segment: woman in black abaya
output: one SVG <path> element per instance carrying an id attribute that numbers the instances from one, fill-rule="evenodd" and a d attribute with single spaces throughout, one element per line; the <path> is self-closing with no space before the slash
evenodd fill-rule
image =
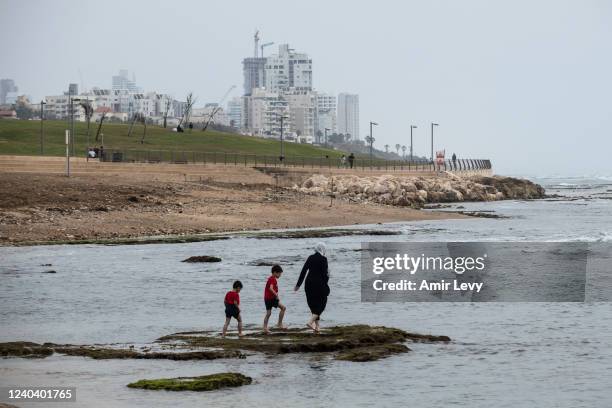
<path id="1" fill-rule="evenodd" d="M 307 324 L 313 331 L 319 333 L 319 320 L 321 315 L 325 309 L 330 291 L 328 284 L 329 276 L 327 259 L 325 256 L 326 248 L 323 243 L 318 243 L 315 248 L 315 253 L 309 256 L 302 269 L 297 283 L 294 290 L 298 291 L 305 279 L 305 289 L 307 301 L 309 307 L 312 315 Z"/>

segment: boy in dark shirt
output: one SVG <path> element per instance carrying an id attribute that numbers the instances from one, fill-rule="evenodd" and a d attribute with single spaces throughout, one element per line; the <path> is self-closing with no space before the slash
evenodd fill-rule
<path id="1" fill-rule="evenodd" d="M 242 321 L 240 313 L 240 298 L 239 293 L 244 285 L 239 281 L 235 281 L 233 284 L 233 289 L 226 293 L 224 301 L 225 307 L 225 312 L 226 318 L 225 323 L 223 327 L 222 336 L 225 337 L 231 318 L 234 317 L 238 322 L 238 335 L 243 337 L 242 328 Z"/>
<path id="2" fill-rule="evenodd" d="M 264 291 L 264 300 L 266 308 L 266 313 L 263 325 L 263 330 L 265 334 L 269 334 L 268 323 L 273 307 L 280 309 L 277 327 L 280 329 L 285 329 L 282 323 L 286 309 L 284 305 L 280 303 L 278 291 L 278 284 L 277 279 L 279 279 L 283 271 L 280 265 L 274 265 L 271 270 L 271 275 L 268 279 Z"/>

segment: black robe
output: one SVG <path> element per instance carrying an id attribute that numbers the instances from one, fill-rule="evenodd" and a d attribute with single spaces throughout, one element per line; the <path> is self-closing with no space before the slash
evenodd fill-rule
<path id="1" fill-rule="evenodd" d="M 308 305 L 312 313 L 316 315 L 321 315 L 325 308 L 330 290 L 328 283 L 329 278 L 327 258 L 317 252 L 309 256 L 302 269 L 296 286 L 300 287 L 305 280 L 305 289 Z"/>

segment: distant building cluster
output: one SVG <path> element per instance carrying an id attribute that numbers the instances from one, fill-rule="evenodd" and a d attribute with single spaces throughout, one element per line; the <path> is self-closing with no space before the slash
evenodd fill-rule
<path id="1" fill-rule="evenodd" d="M 232 123 L 238 123 L 243 133 L 260 136 L 279 138 L 282 132 L 285 139 L 305 143 L 323 143 L 325 135 L 342 134 L 346 140 L 359 140 L 359 95 L 343 93 L 337 96 L 316 91 L 313 86 L 313 66 L 312 61 L 307 54 L 295 52 L 287 43 L 279 45 L 277 54 L 263 57 L 263 47 L 273 43 L 264 44 L 259 55 L 259 32 L 255 36 L 254 56 L 243 59 L 243 73 L 244 79 L 243 96 L 232 100 L 228 105 L 228 114 Z"/>
<path id="2" fill-rule="evenodd" d="M 79 91 L 79 85 L 72 82 L 62 94 L 46 96 L 44 100 L 44 116 L 48 119 L 67 119 L 73 117 L 77 121 L 86 121 L 86 113 L 80 104 L 89 103 L 93 109 L 92 121 L 99 121 L 102 116 L 109 121 L 130 121 L 137 117 L 143 117 L 150 122 L 175 126 L 183 119 L 183 126 L 213 124 L 232 128 L 246 135 L 279 138 L 282 134 L 285 140 L 303 143 L 324 143 L 326 136 L 341 136 L 342 141 L 349 142 L 360 141 L 359 126 L 359 95 L 341 92 L 338 96 L 315 90 L 313 86 L 313 63 L 308 54 L 297 52 L 286 44 L 278 45 L 278 52 L 264 57 L 264 48 L 274 43 L 259 44 L 259 31 L 254 38 L 254 56 L 243 59 L 243 89 L 242 96 L 231 98 L 224 107 L 217 103 L 209 103 L 202 107 L 188 109 L 187 102 L 176 100 L 170 95 L 156 92 L 145 92 L 137 85 L 135 75 L 123 69 L 111 78 L 111 88 L 95 88 Z M 26 96 L 18 96 L 18 88 L 12 79 L 0 79 L 0 117 L 17 117 L 17 104 L 26 105 L 32 115 L 39 115 L 41 104 L 34 101 L 30 102 Z"/>

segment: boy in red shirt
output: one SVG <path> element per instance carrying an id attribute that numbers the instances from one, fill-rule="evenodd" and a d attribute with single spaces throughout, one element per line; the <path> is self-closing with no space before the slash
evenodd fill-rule
<path id="1" fill-rule="evenodd" d="M 264 300 L 266 308 L 266 313 L 263 325 L 263 330 L 265 334 L 269 334 L 268 323 L 273 307 L 280 309 L 277 327 L 280 329 L 285 329 L 282 323 L 286 309 L 284 305 L 280 303 L 278 291 L 278 284 L 277 279 L 279 279 L 283 271 L 280 265 L 274 265 L 271 270 L 271 275 L 268 279 L 264 291 Z"/>
<path id="2" fill-rule="evenodd" d="M 233 289 L 226 293 L 224 301 L 225 307 L 225 312 L 226 318 L 225 323 L 223 327 L 222 336 L 225 337 L 231 318 L 234 317 L 238 322 L 238 335 L 243 337 L 242 328 L 242 321 L 240 313 L 240 298 L 239 293 L 244 285 L 239 281 L 235 281 L 233 284 Z"/>

